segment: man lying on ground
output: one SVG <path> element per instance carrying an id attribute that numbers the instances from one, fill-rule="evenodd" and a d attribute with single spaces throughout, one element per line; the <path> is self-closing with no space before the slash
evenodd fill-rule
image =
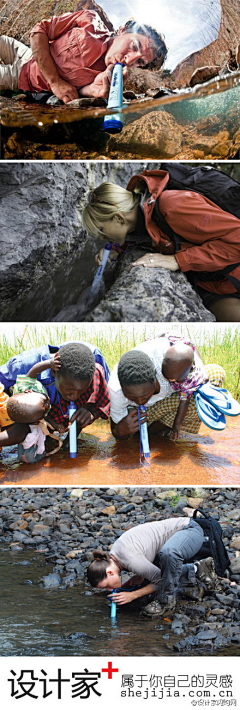
<path id="1" fill-rule="evenodd" d="M 0 90 L 19 89 L 29 92 L 50 92 L 66 103 L 81 97 L 108 98 L 111 78 L 111 71 L 116 61 L 128 66 L 136 64 L 144 68 L 156 60 L 163 62 L 167 53 L 166 45 L 160 34 L 150 27 L 145 25 L 140 26 L 134 21 L 130 21 L 114 35 L 105 25 L 96 11 L 84 10 L 79 12 L 66 14 L 45 19 L 35 25 L 30 34 L 30 48 L 14 39 L 3 35 L 0 39 L 0 57 L 5 64 L 0 64 Z M 127 71 L 125 67 L 124 72 L 126 77 Z"/>

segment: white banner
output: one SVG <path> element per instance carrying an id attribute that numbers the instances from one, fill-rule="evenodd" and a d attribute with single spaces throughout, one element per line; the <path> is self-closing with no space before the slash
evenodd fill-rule
<path id="1" fill-rule="evenodd" d="M 193 708 L 231 707 L 240 706 L 239 658 L 235 657 L 120 657 L 39 657 L 2 657 L 0 679 L 1 705 L 4 709 L 20 708 L 31 708 L 35 707 L 39 710 L 72 707 L 79 706 L 79 701 L 85 701 L 82 707 L 111 710 L 114 702 L 116 707 L 132 710 L 141 710 L 147 701 L 151 710 L 161 707 L 168 710 L 189 710 Z"/>

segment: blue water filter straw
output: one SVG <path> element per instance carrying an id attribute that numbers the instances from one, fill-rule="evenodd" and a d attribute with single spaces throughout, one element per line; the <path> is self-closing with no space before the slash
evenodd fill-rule
<path id="1" fill-rule="evenodd" d="M 149 442 L 148 433 L 147 422 L 141 423 L 141 412 L 146 412 L 146 407 L 142 405 L 141 404 L 138 408 L 139 427 L 140 433 L 140 461 L 142 464 L 142 454 L 145 461 L 146 463 L 150 464 L 150 455 Z"/>
<path id="2" fill-rule="evenodd" d="M 76 458 L 77 456 L 77 422 L 76 420 L 70 425 L 69 430 L 69 444 L 70 458 Z M 68 409 L 69 419 L 70 420 L 73 415 L 76 411 L 76 407 L 75 402 L 71 401 Z"/>
<path id="3" fill-rule="evenodd" d="M 120 63 L 116 63 L 113 68 L 109 96 L 107 107 L 109 109 L 120 109 L 121 111 L 123 100 L 123 67 L 124 65 Z M 109 115 L 105 115 L 103 127 L 105 131 L 109 133 L 114 134 L 121 132 L 123 127 L 122 113 L 118 113 L 107 116 Z"/>
<path id="4" fill-rule="evenodd" d="M 113 600 L 111 603 L 111 618 L 116 618 L 116 604 Z M 112 593 L 115 593 L 116 591 L 116 589 L 114 589 Z"/>
<path id="5" fill-rule="evenodd" d="M 90 295 L 94 295 L 94 294 L 97 290 L 103 275 L 104 270 L 106 266 L 109 256 L 109 254 L 112 248 L 112 244 L 108 243 L 105 247 L 103 253 L 102 261 L 100 266 L 98 268 L 94 277 L 91 287 Z"/>

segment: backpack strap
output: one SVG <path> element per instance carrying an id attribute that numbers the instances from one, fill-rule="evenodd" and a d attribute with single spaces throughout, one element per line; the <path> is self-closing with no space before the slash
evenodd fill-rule
<path id="1" fill-rule="evenodd" d="M 210 517 L 209 514 L 205 513 L 201 508 L 198 508 L 194 510 L 193 515 L 194 516 L 192 516 L 195 521 L 197 518 L 197 513 L 201 513 L 201 515 L 207 519 L 211 518 Z"/>
<path id="2" fill-rule="evenodd" d="M 165 219 L 160 210 L 158 202 L 158 199 L 157 199 L 153 210 L 152 217 L 153 220 L 157 225 L 171 240 L 174 243 L 176 252 L 181 249 L 181 242 L 186 240 L 182 237 L 174 232 L 174 231 Z"/>

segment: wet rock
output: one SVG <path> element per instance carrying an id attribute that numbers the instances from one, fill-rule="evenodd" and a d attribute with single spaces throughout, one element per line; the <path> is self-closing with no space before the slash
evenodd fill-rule
<path id="1" fill-rule="evenodd" d="M 55 160 L 56 156 L 56 154 L 54 150 L 48 150 L 44 151 L 39 151 L 39 159 L 44 160 Z"/>
<path id="2" fill-rule="evenodd" d="M 28 540 L 28 535 L 29 535 L 28 531 L 25 531 L 25 533 L 17 532 L 19 531 L 14 531 L 13 538 L 15 541 L 20 542 L 24 542 Z"/>
<path id="3" fill-rule="evenodd" d="M 23 521 L 20 521 L 10 524 L 9 527 L 11 530 L 23 530 L 27 528 L 28 526 L 28 525 L 27 521 L 21 520 Z"/>
<path id="4" fill-rule="evenodd" d="M 230 510 L 229 515 L 230 520 L 239 521 L 240 519 L 240 508 L 236 508 L 232 510 Z"/>
<path id="5" fill-rule="evenodd" d="M 185 497 L 181 497 L 177 503 L 174 508 L 174 512 L 179 514 L 180 515 L 185 507 L 187 502 L 187 498 Z"/>
<path id="6" fill-rule="evenodd" d="M 231 600 L 229 599 L 229 595 L 225 595 L 217 593 L 215 594 L 216 598 L 221 604 L 226 605 L 231 605 Z"/>
<path id="7" fill-rule="evenodd" d="M 215 616 L 223 616 L 227 613 L 225 609 L 218 608 L 214 608 L 212 611 L 212 615 Z"/>
<path id="8" fill-rule="evenodd" d="M 72 551 L 67 553 L 66 556 L 67 559 L 73 559 L 80 554 L 81 554 L 82 550 L 80 549 L 76 550 L 72 550 Z"/>
<path id="9" fill-rule="evenodd" d="M 141 156 L 145 155 L 149 158 L 156 157 L 159 159 L 166 157 L 171 158 L 180 152 L 182 141 L 182 129 L 172 115 L 164 111 L 153 111 L 125 126 L 120 134 L 110 138 L 108 146 L 109 151 L 119 150 L 128 152 L 131 147 L 131 151 Z"/>
<path id="10" fill-rule="evenodd" d="M 217 156 L 219 158 L 225 158 L 229 156 L 230 155 L 231 145 L 231 141 L 225 141 L 223 142 L 219 142 L 217 146 L 212 149 L 212 154 L 213 156 Z"/>
<path id="11" fill-rule="evenodd" d="M 187 499 L 188 506 L 190 506 L 190 508 L 194 508 L 195 509 L 201 507 L 203 502 L 203 498 L 197 497 L 193 498 L 189 497 Z"/>
<path id="12" fill-rule="evenodd" d="M 10 497 L 3 497 L 1 500 L 1 505 L 4 506 L 8 506 L 13 504 L 13 499 Z"/>
<path id="13" fill-rule="evenodd" d="M 76 498 L 81 499 L 83 497 L 83 493 L 84 493 L 83 489 L 79 488 L 77 489 L 72 489 L 70 495 L 71 498 Z"/>
<path id="14" fill-rule="evenodd" d="M 107 516 L 114 514 L 116 511 L 116 509 L 114 505 L 112 505 L 107 507 L 100 512 L 105 515 L 109 515 Z"/>
<path id="15" fill-rule="evenodd" d="M 61 582 L 61 578 L 59 574 L 55 573 L 50 573 L 49 575 L 45 576 L 42 578 L 43 586 L 47 589 L 52 589 L 57 588 L 60 586 Z"/>
<path id="16" fill-rule="evenodd" d="M 215 639 L 217 636 L 217 630 L 216 632 L 212 630 L 208 629 L 210 630 L 200 631 L 196 636 L 196 638 L 199 640 L 203 640 L 203 641 Z"/>
<path id="17" fill-rule="evenodd" d="M 44 537 L 44 536 L 48 536 L 50 532 L 50 527 L 46 525 L 40 524 L 35 524 L 32 530 L 32 534 L 33 536 L 38 535 L 38 536 L 40 535 Z"/>
<path id="18" fill-rule="evenodd" d="M 213 151 L 218 149 L 218 142 L 217 135 L 213 137 L 209 137 L 202 135 L 204 136 L 198 136 L 196 140 L 194 142 L 194 150 L 198 149 L 199 150 L 200 150 L 206 155 L 213 153 Z"/>
<path id="19" fill-rule="evenodd" d="M 60 524 L 59 526 L 60 532 L 64 534 L 65 533 L 69 533 L 70 531 L 70 529 L 68 525 L 64 524 Z"/>
<path id="20" fill-rule="evenodd" d="M 127 253 L 117 266 L 115 281 L 100 304 L 88 315 L 88 321 L 105 322 L 122 321 L 126 322 L 191 321 L 215 321 L 214 316 L 206 310 L 200 298 L 192 288 L 184 274 L 179 272 L 171 272 L 165 269 L 154 269 L 141 266 L 130 268 L 132 262 L 144 254 L 137 248 L 133 253 Z"/>
<path id="21" fill-rule="evenodd" d="M 233 560 L 231 560 L 231 568 L 233 575 L 237 575 L 240 574 L 240 557 Z"/>
<path id="22" fill-rule="evenodd" d="M 205 82 L 208 81 L 214 77 L 217 76 L 221 68 L 220 64 L 216 66 L 207 66 L 201 67 L 195 70 L 192 75 L 189 81 L 189 86 L 193 87 L 194 86 Z"/>

